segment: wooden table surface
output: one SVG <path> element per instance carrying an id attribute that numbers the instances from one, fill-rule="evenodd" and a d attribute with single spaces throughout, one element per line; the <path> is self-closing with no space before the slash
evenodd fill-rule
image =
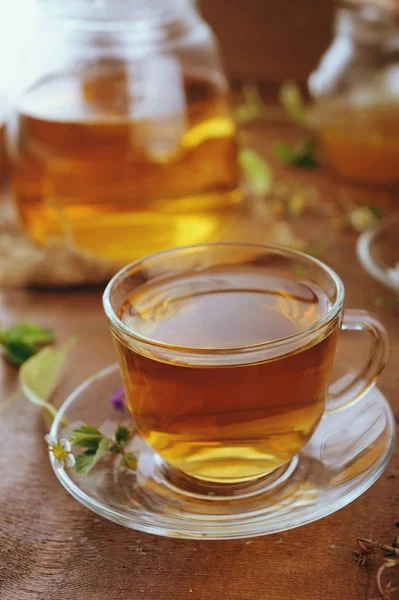
<path id="1" fill-rule="evenodd" d="M 399 455 L 397 449 L 384 474 L 364 495 L 337 513 L 305 527 L 270 536 L 238 541 L 188 541 L 156 537 L 126 529 L 100 518 L 79 504 L 61 487 L 50 466 L 43 438 L 45 430 L 40 411 L 22 399 L 0 416 L 0 600 L 249 600 L 354 600 L 375 598 L 374 569 L 358 568 L 353 557 L 357 536 L 370 536 L 388 544 L 398 535 Z M 58 291 L 5 290 L 0 293 L 1 324 L 25 319 L 53 328 L 60 343 L 76 333 L 79 341 L 57 395 L 57 403 L 80 382 L 115 359 L 101 304 L 102 288 Z M 390 333 L 393 349 L 389 363 L 378 383 L 399 417 L 399 310 L 385 306 L 376 306 L 376 297 L 389 298 L 389 294 L 364 273 L 355 255 L 356 233 L 346 229 L 335 232 L 321 258 L 338 271 L 346 286 L 346 306 L 372 310 L 384 322 Z M 286 180 L 300 180 L 318 187 L 321 207 L 334 206 L 345 187 L 323 170 L 298 172 L 287 169 L 278 169 L 278 178 Z M 297 235 L 309 240 L 316 234 L 327 240 L 330 230 L 330 218 L 306 212 L 291 223 Z M 296 135 L 285 127 L 258 125 L 251 128 L 255 146 L 270 157 L 273 141 Z M 384 210 L 394 210 L 395 196 L 363 189 L 354 191 L 353 198 L 383 205 Z M 1 361 L 1 399 L 8 397 L 16 389 L 16 371 Z M 349 347 L 349 354 L 355 361 L 359 350 Z"/>

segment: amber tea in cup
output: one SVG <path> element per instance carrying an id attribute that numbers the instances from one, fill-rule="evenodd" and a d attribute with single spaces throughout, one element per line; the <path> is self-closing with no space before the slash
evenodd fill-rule
<path id="1" fill-rule="evenodd" d="M 152 357 L 137 354 L 124 344 L 117 347 L 126 370 L 124 381 L 128 390 L 129 406 L 144 438 L 168 463 L 194 476 L 219 481 L 235 481 L 262 475 L 285 463 L 300 450 L 313 432 L 323 412 L 339 322 L 328 335 L 293 354 L 258 363 L 219 367 L 215 365 L 191 367 L 156 360 Z M 140 287 L 125 301 L 119 312 L 119 318 L 128 328 L 166 344 L 213 349 L 243 347 L 285 338 L 317 322 L 328 311 L 328 296 L 315 285 L 302 283 L 299 277 L 279 277 L 263 269 L 238 266 L 212 267 L 197 273 L 182 274 Z"/>
<path id="2" fill-rule="evenodd" d="M 210 244 L 160 253 L 126 267 L 110 283 L 105 293 L 104 303 L 114 337 L 129 407 L 140 434 L 167 465 L 195 479 L 222 484 L 243 483 L 268 474 L 287 463 L 300 452 L 313 433 L 326 409 L 332 367 L 342 315 L 343 287 L 337 275 L 326 266 L 312 258 L 286 249 L 240 244 Z M 379 328 L 361 313 L 347 327 L 368 329 L 373 335 Z M 358 382 L 351 386 L 351 400 L 366 386 Z M 370 363 L 374 369 L 381 368 L 382 356 Z M 348 396 L 343 394 L 339 403 L 348 402 Z"/>

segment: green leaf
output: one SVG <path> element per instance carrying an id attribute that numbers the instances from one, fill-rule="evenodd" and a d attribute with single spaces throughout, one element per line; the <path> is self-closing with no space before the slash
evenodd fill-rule
<path id="1" fill-rule="evenodd" d="M 292 81 L 287 81 L 282 86 L 280 90 L 279 97 L 281 103 L 288 117 L 294 122 L 300 124 L 306 123 L 306 110 L 303 97 L 297 84 Z"/>
<path id="2" fill-rule="evenodd" d="M 125 446 L 129 439 L 130 435 L 129 429 L 123 426 L 119 426 L 116 432 L 115 437 L 116 442 L 123 448 Z"/>
<path id="3" fill-rule="evenodd" d="M 101 440 L 104 436 L 98 429 L 89 425 L 84 425 L 78 429 L 77 429 L 72 432 L 70 440 L 71 444 L 90 450 L 95 452 L 98 448 L 99 444 Z"/>
<path id="4" fill-rule="evenodd" d="M 134 470 L 137 468 L 137 459 L 136 455 L 132 452 L 128 452 L 130 453 L 125 453 L 122 458 L 121 465 L 122 466 L 124 466 L 129 469 Z"/>
<path id="5" fill-rule="evenodd" d="M 19 340 L 10 340 L 2 344 L 5 346 L 5 353 L 4 355 L 7 361 L 13 366 L 19 367 L 20 366 L 31 357 L 37 353 L 37 349 L 29 344 Z"/>
<path id="6" fill-rule="evenodd" d="M 273 181 L 272 170 L 271 168 L 260 154 L 255 150 L 246 148 L 241 150 L 239 154 L 239 164 L 253 194 L 257 196 L 264 196 L 271 192 Z"/>
<path id="7" fill-rule="evenodd" d="M 95 454 L 95 452 L 91 451 L 85 451 L 75 457 L 75 468 L 74 466 L 76 472 L 82 474 L 86 474 L 90 471 Z"/>
<path id="8" fill-rule="evenodd" d="M 38 353 L 27 360 L 21 367 L 19 371 L 19 381 L 22 391 L 28 400 L 44 408 L 47 414 L 54 418 L 57 412 L 54 406 L 47 401 L 54 390 L 60 376 L 63 365 L 68 354 L 75 343 L 75 341 L 72 337 L 64 346 L 61 350 L 50 348 L 44 348 Z"/>
<path id="9" fill-rule="evenodd" d="M 28 323 L 22 322 L 8 328 L 0 333 L 0 342 L 5 348 L 5 358 L 14 366 L 19 366 L 39 351 L 40 347 L 46 344 L 51 343 L 54 339 L 54 335 L 52 331 Z"/>
<path id="10" fill-rule="evenodd" d="M 87 475 L 97 462 L 102 458 L 109 448 L 110 442 L 109 438 L 103 437 L 99 443 L 96 451 L 88 450 L 76 456 L 75 471 L 82 475 Z"/>
<path id="11" fill-rule="evenodd" d="M 315 144 L 313 140 L 309 139 L 303 141 L 295 147 L 285 142 L 278 143 L 275 147 L 276 156 L 284 163 L 301 168 L 315 168 L 320 165 L 314 156 Z"/>
<path id="12" fill-rule="evenodd" d="M 54 334 L 51 330 L 25 322 L 20 322 L 8 328 L 2 332 L 1 337 L 2 340 L 15 339 L 22 339 L 28 343 L 36 345 L 41 345 L 50 343 L 54 341 Z"/>

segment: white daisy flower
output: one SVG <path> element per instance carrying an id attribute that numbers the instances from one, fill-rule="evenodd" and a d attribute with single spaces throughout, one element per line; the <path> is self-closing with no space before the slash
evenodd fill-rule
<path id="1" fill-rule="evenodd" d="M 61 438 L 59 439 L 52 435 L 49 434 L 45 436 L 45 440 L 49 447 L 49 452 L 53 455 L 55 462 L 56 467 L 60 469 L 66 467 L 73 467 L 75 464 L 75 458 L 71 452 L 71 444 L 69 440 L 65 438 Z"/>

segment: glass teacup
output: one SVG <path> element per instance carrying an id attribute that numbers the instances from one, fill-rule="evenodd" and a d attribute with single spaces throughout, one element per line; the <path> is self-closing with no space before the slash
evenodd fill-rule
<path id="1" fill-rule="evenodd" d="M 365 311 L 343 311 L 344 287 L 338 275 L 323 263 L 307 255 L 285 248 L 237 243 L 201 245 L 175 249 L 150 256 L 125 267 L 111 280 L 104 294 L 104 307 L 114 339 L 128 404 L 139 433 L 157 454 L 170 476 L 199 493 L 205 488 L 216 496 L 274 473 L 293 459 L 307 443 L 324 414 L 339 410 L 358 399 L 369 389 L 384 366 L 388 355 L 388 337 L 382 325 Z M 369 331 L 372 342 L 369 360 L 363 370 L 349 383 L 329 389 L 339 330 Z"/>

